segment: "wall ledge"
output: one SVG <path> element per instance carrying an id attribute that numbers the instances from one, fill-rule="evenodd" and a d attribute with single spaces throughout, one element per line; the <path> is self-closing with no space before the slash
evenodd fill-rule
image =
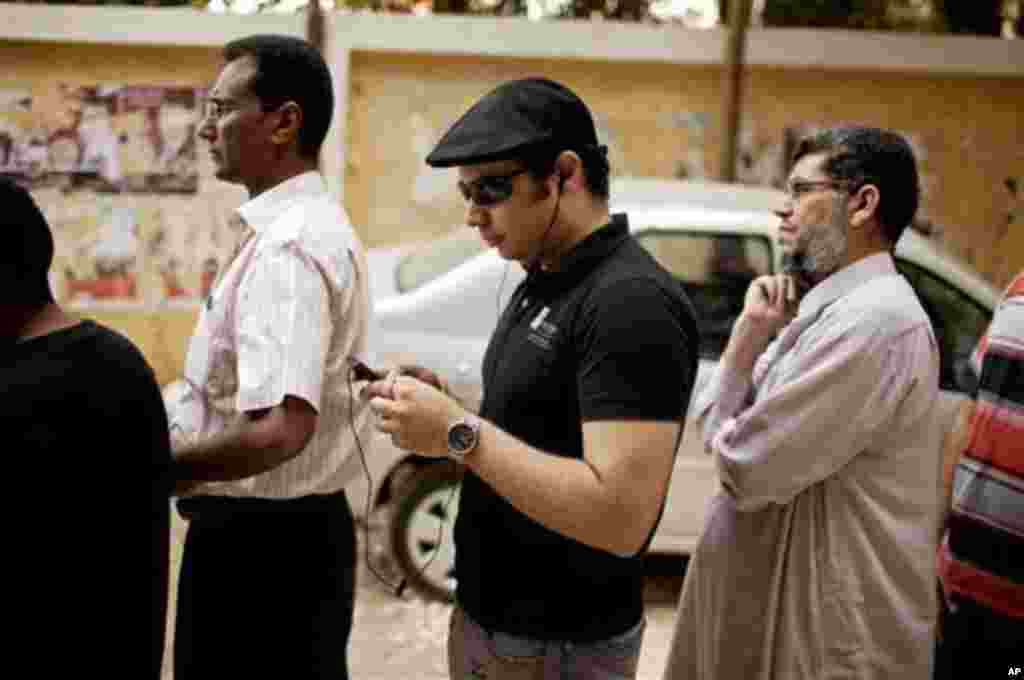
<path id="1" fill-rule="evenodd" d="M 389 15 L 331 12 L 328 35 L 332 48 L 343 50 L 517 58 L 655 62 L 695 65 L 721 63 L 727 32 L 723 29 L 699 30 L 602 21 L 534 21 L 518 18 Z M 1024 40 L 853 31 L 755 28 L 749 32 L 747 59 L 750 66 L 848 70 L 873 70 L 938 75 L 1024 77 Z M 232 39 L 261 31 L 304 35 L 305 14 L 276 14 L 240 15 L 207 13 L 187 8 L 153 8 L 0 3 L 0 40 L 132 45 L 219 46 Z"/>

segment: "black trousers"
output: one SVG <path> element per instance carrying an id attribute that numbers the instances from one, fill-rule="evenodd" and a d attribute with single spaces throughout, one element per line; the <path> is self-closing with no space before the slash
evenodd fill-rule
<path id="1" fill-rule="evenodd" d="M 955 612 L 946 609 L 943 602 L 942 639 L 937 643 L 936 650 L 934 680 L 944 680 L 1024 677 L 1020 669 L 1024 668 L 1024 620 L 1008 617 L 968 598 L 954 595 Z M 1015 674 L 1010 669 L 1018 669 Z"/>
<path id="2" fill-rule="evenodd" d="M 287 500 L 241 499 L 202 497 L 179 500 L 179 512 L 190 520 L 180 572 L 174 644 L 175 680 L 218 678 L 268 678 L 348 680 L 347 649 L 354 609 L 356 547 L 353 518 L 343 491 L 330 495 Z"/>

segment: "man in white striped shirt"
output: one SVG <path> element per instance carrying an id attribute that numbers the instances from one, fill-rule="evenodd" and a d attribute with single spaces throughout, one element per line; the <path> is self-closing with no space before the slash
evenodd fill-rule
<path id="1" fill-rule="evenodd" d="M 224 50 L 225 64 L 210 94 L 198 136 L 208 142 L 219 179 L 244 185 L 251 199 L 237 210 L 239 248 L 223 267 L 204 307 L 187 354 L 183 393 L 169 405 L 179 512 L 190 520 L 180 575 L 174 657 L 176 679 L 228 677 L 347 678 L 346 650 L 354 603 L 355 540 L 352 516 L 342 487 L 359 468 L 354 452 L 356 433 L 366 424 L 365 407 L 349 396 L 347 357 L 365 351 L 369 302 L 364 251 L 342 208 L 332 201 L 316 168 L 319 150 L 328 129 L 333 105 L 330 73 L 318 51 L 300 39 L 278 36 L 254 36 L 230 43 Z"/>

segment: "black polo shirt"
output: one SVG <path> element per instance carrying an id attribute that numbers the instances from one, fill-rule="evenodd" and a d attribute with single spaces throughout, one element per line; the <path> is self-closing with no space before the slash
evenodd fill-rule
<path id="1" fill-rule="evenodd" d="M 582 422 L 631 419 L 681 422 L 697 371 L 698 336 L 694 312 L 680 285 L 630 236 L 626 215 L 614 215 L 610 223 L 587 237 L 564 259 L 559 272 L 532 272 L 514 293 L 490 341 L 483 363 L 484 397 L 479 415 L 530 445 L 551 454 L 575 458 L 583 457 Z M 459 601 L 471 617 L 490 630 L 539 639 L 586 642 L 604 639 L 626 631 L 642 617 L 642 553 L 626 559 L 588 546 L 543 527 L 515 509 L 477 476 L 466 472 L 455 530 Z"/>

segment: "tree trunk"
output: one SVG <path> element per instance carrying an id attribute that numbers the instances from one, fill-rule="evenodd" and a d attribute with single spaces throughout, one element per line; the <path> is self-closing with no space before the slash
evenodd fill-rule
<path id="1" fill-rule="evenodd" d="M 736 162 L 741 114 L 745 46 L 747 27 L 750 21 L 752 0 L 731 0 L 731 13 L 729 17 L 729 32 L 724 62 L 723 79 L 723 134 L 719 170 L 719 176 L 722 182 L 734 182 L 736 178 Z"/>
<path id="2" fill-rule="evenodd" d="M 870 29 L 875 30 L 888 28 L 886 0 L 766 0 L 762 17 L 764 26 L 830 28 Z"/>
<path id="3" fill-rule="evenodd" d="M 1002 0 L 936 0 L 936 7 L 946 18 L 951 33 L 966 34 L 972 34 L 997 37 L 1001 35 L 1002 25 Z"/>
<path id="4" fill-rule="evenodd" d="M 309 0 L 306 27 L 306 40 L 322 55 L 324 55 L 325 49 L 325 37 L 326 33 L 324 12 L 320 6 L 320 0 Z M 322 159 L 318 159 L 318 168 L 323 168 L 323 163 Z"/>
<path id="5" fill-rule="evenodd" d="M 309 0 L 306 26 L 306 40 L 322 54 L 324 53 L 325 43 L 325 17 L 319 0 Z"/>
<path id="6" fill-rule="evenodd" d="M 433 0 L 433 13 L 438 14 L 467 14 L 469 9 L 469 4 L 468 0 Z"/>

